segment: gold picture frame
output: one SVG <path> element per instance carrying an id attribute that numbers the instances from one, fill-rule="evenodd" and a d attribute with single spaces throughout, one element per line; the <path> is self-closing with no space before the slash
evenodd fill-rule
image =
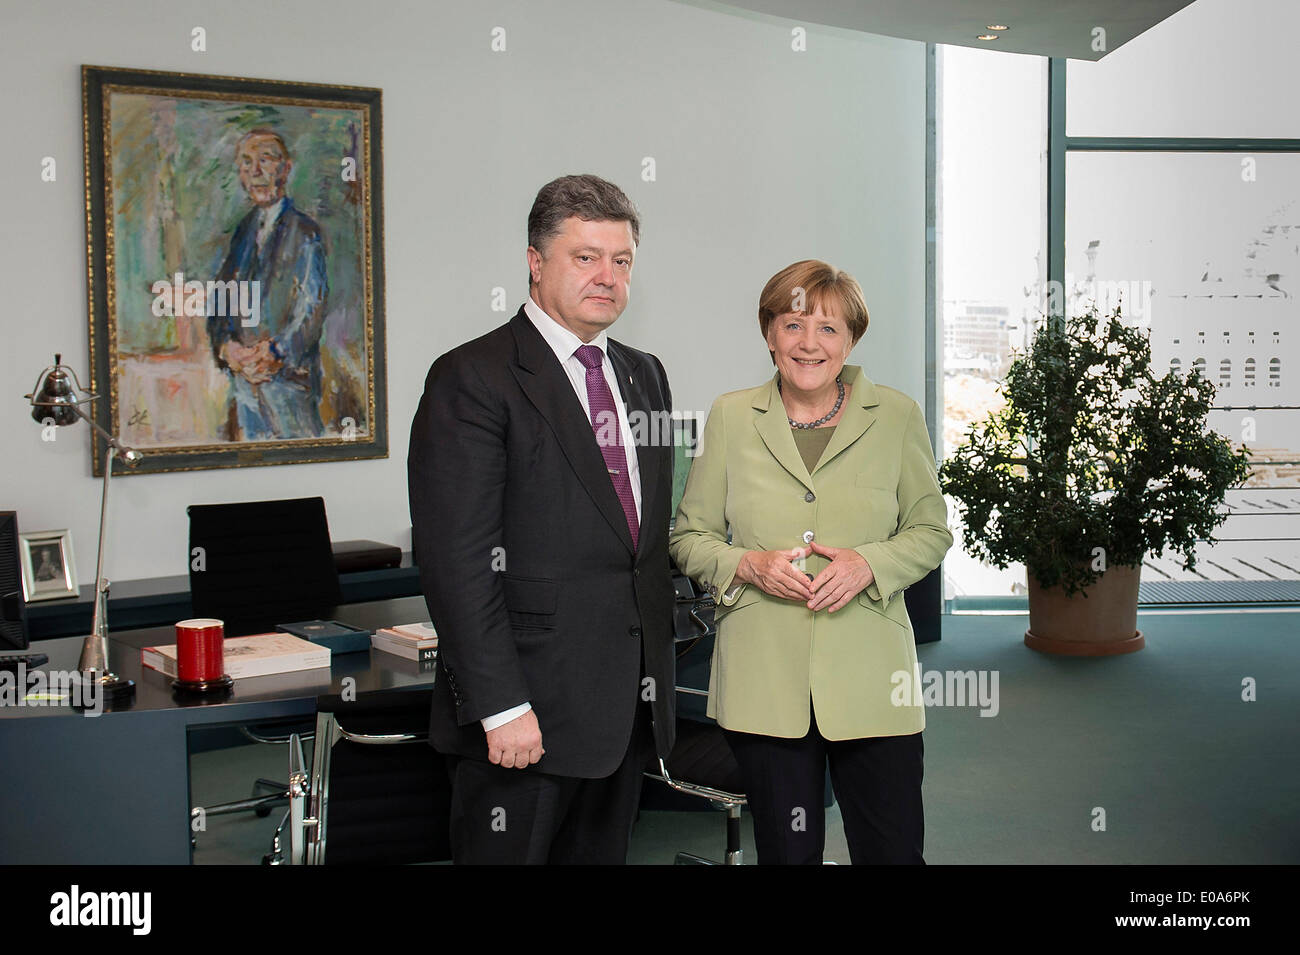
<path id="1" fill-rule="evenodd" d="M 93 418 L 121 443 L 142 453 L 138 466 L 113 465 L 115 475 L 388 457 L 382 207 L 382 90 L 372 88 L 90 66 L 83 66 L 90 368 Z M 104 441 L 92 439 L 92 473 L 102 475 Z"/>

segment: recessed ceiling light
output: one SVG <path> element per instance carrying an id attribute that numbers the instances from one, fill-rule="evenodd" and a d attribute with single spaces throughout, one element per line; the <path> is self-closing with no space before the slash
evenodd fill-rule
<path id="1" fill-rule="evenodd" d="M 987 25 L 986 29 L 993 31 L 1004 31 L 1010 28 L 1005 25 L 997 24 L 995 25 Z"/>
<path id="2" fill-rule="evenodd" d="M 987 41 L 991 41 L 995 40 L 999 38 L 998 34 L 984 34 L 976 36 L 976 40 Z"/>

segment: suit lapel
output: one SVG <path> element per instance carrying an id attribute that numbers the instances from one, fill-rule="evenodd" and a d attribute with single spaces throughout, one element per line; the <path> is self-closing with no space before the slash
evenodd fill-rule
<path id="1" fill-rule="evenodd" d="M 833 435 L 814 472 L 818 471 L 827 464 L 837 455 L 856 441 L 874 424 L 877 415 L 870 409 L 880 403 L 874 386 L 858 366 L 845 366 L 842 375 L 845 384 L 852 386 L 852 393 L 846 400 L 846 406 Z"/>
<path id="2" fill-rule="evenodd" d="M 522 308 L 509 323 L 516 339 L 518 361 L 512 370 L 523 392 L 550 426 L 563 453 L 597 508 L 631 552 L 633 546 L 627 520 L 610 478 L 590 421 L 585 415 L 571 383 L 552 350 Z"/>
<path id="3" fill-rule="evenodd" d="M 229 254 L 223 265 L 219 278 L 223 280 L 247 278 L 252 274 L 255 267 L 257 254 L 255 238 L 258 209 L 254 207 L 237 225 Z"/>
<path id="4" fill-rule="evenodd" d="M 810 490 L 814 490 L 811 476 L 797 448 L 777 387 L 777 375 L 757 391 L 752 403 L 753 408 L 761 413 L 756 416 L 755 426 L 768 450 L 784 468 Z M 822 469 L 836 456 L 860 438 L 876 421 L 875 413 L 869 409 L 878 404 L 878 396 L 873 384 L 861 372 L 861 367 L 845 365 L 842 373 L 844 382 L 852 387 L 852 392 L 828 445 L 813 473 Z"/>
<path id="5" fill-rule="evenodd" d="M 755 426 L 767 449 L 785 469 L 812 491 L 812 480 L 794 441 L 788 419 L 778 393 L 776 383 L 777 379 L 775 374 L 767 385 L 758 390 L 752 403 L 753 408 L 760 412 L 756 417 Z"/>

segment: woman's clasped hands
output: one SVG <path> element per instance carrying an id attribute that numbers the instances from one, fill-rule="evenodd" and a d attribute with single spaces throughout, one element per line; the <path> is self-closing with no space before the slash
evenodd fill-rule
<path id="1" fill-rule="evenodd" d="M 810 610 L 833 612 L 840 609 L 874 581 L 874 575 L 867 561 L 853 548 L 828 547 L 814 541 L 809 545 L 784 550 L 748 551 L 742 558 L 735 574 L 737 581 L 753 585 L 772 596 L 806 603 Z M 799 569 L 795 563 L 815 553 L 828 559 L 830 563 L 815 577 Z"/>

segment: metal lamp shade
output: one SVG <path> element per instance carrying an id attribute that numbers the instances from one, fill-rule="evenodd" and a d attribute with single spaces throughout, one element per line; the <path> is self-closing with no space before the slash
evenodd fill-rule
<path id="1" fill-rule="evenodd" d="M 94 399 L 93 395 L 81 388 L 74 373 L 70 373 L 61 363 L 61 355 L 56 353 L 54 366 L 45 370 L 38 382 L 34 393 L 27 396 L 33 405 L 32 418 L 39 423 L 45 424 L 52 421 L 55 426 L 67 426 L 75 423 L 80 419 L 75 406 Z"/>

